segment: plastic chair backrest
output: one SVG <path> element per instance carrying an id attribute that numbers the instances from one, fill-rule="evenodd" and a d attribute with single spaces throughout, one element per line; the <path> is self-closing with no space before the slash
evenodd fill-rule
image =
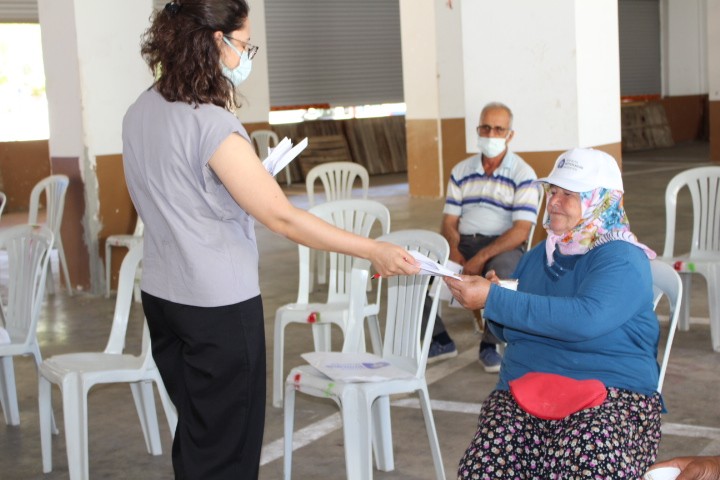
<path id="1" fill-rule="evenodd" d="M 353 188 L 356 178 L 360 178 L 362 191 L 362 198 L 366 199 L 368 195 L 369 185 L 369 175 L 367 169 L 359 164 L 351 162 L 328 162 L 317 165 L 310 170 L 306 176 L 306 188 L 309 204 L 311 206 L 315 205 L 314 189 L 316 180 L 319 178 L 323 185 L 326 201 L 331 201 L 351 198 Z"/>
<path id="2" fill-rule="evenodd" d="M 388 233 L 390 229 L 390 214 L 388 209 L 378 201 L 357 199 L 355 200 L 339 200 L 325 203 L 312 207 L 309 212 L 332 224 L 337 227 L 368 238 L 376 221 L 379 222 L 382 234 Z M 328 295 L 327 302 L 334 302 L 346 300 L 349 294 L 350 276 L 353 260 L 352 256 L 337 253 L 329 251 L 330 267 L 330 275 L 328 283 Z M 310 248 L 299 244 L 299 282 L 297 303 L 305 304 L 309 302 L 311 266 L 310 261 Z"/>
<path id="3" fill-rule="evenodd" d="M 140 216 L 138 214 L 135 228 L 133 234 L 133 236 L 138 237 L 142 237 L 144 233 L 144 224 Z"/>
<path id="4" fill-rule="evenodd" d="M 30 197 L 28 224 L 37 224 L 39 205 L 40 194 L 45 191 L 47 213 L 45 222 L 56 236 L 59 234 L 63 213 L 66 192 L 69 184 L 69 178 L 64 175 L 51 175 L 38 182 L 33 188 Z"/>
<path id="5" fill-rule="evenodd" d="M 659 379 L 657 391 L 661 393 L 663 385 L 670 353 L 680 313 L 680 307 L 682 296 L 682 282 L 678 273 L 669 265 L 659 260 L 654 260 L 650 262 L 653 281 L 654 299 L 654 308 L 656 308 L 663 294 L 667 297 L 669 305 L 669 328 L 668 335 L 665 346 L 659 374 Z"/>
<path id="6" fill-rule="evenodd" d="M 528 251 L 532 248 L 533 244 L 532 243 L 535 231 L 539 223 L 542 229 L 542 225 L 544 222 L 546 213 L 543 209 L 544 195 L 544 189 L 541 185 L 537 187 L 538 193 L 537 216 L 536 223 L 531 226 L 529 233 L 528 239 L 526 245 L 526 251 Z"/>
<path id="7" fill-rule="evenodd" d="M 132 301 L 135 277 L 135 274 L 143 255 L 143 247 L 142 243 L 138 243 L 131 248 L 124 258 L 119 273 L 117 294 L 110 336 L 104 352 L 110 354 L 121 354 L 125 346 L 125 340 Z M 146 353 L 147 346 L 143 338 L 143 353 Z"/>
<path id="8" fill-rule="evenodd" d="M 47 267 L 54 238 L 52 231 L 47 226 L 27 225 L 20 225 L 10 228 L 0 233 L 0 247 L 8 252 L 8 274 L 9 278 L 7 304 L 4 310 L 5 327 L 15 343 L 22 338 L 24 344 L 30 344 L 34 337 L 44 295 Z"/>
<path id="9" fill-rule="evenodd" d="M 387 278 L 387 302 L 385 320 L 385 332 L 383 344 L 383 358 L 392 358 L 409 370 L 415 371 L 417 378 L 423 378 L 432 336 L 432 328 L 429 324 L 422 339 L 421 336 L 421 326 L 424 306 L 431 277 L 427 275 L 416 275 L 406 276 L 402 275 Z M 443 265 L 449 256 L 449 246 L 445 238 L 438 233 L 426 230 L 401 230 L 379 237 L 378 240 L 390 242 L 401 246 L 411 251 L 416 250 Z M 432 289 L 434 290 L 433 301 L 428 318 L 434 319 L 437 311 L 439 297 L 438 292 L 442 281 L 434 281 Z"/>
<path id="10" fill-rule="evenodd" d="M 269 154 L 269 148 L 274 147 L 279 143 L 279 137 L 273 130 L 255 130 L 250 135 L 251 141 L 254 142 L 259 158 L 263 161 Z"/>
<path id="11" fill-rule="evenodd" d="M 7 202 L 7 198 L 5 193 L 4 192 L 0 192 L 0 217 L 1 219 L 2 215 L 3 212 Z"/>
<path id="12" fill-rule="evenodd" d="M 710 166 L 690 169 L 677 174 L 668 184 L 665 195 L 666 215 L 666 233 L 663 257 L 669 258 L 674 256 L 677 197 L 678 193 L 684 186 L 688 187 L 691 195 L 693 207 L 693 226 L 690 257 L 698 260 L 707 259 L 717 259 L 720 254 L 720 166 Z"/>

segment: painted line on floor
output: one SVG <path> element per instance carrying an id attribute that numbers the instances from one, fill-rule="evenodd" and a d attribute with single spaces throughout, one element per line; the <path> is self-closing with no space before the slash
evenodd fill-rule
<path id="1" fill-rule="evenodd" d="M 681 170 L 686 170 L 686 169 L 698 166 L 710 165 L 712 164 L 705 162 L 700 163 L 690 163 L 674 166 L 669 166 L 629 171 L 626 170 L 622 172 L 622 177 L 651 173 L 652 173 Z M 633 166 L 632 162 L 628 167 Z"/>
<path id="2" fill-rule="evenodd" d="M 319 421 L 309 425 L 293 433 L 293 451 L 303 447 L 342 427 L 342 421 L 340 413 L 335 413 Z M 260 465 L 264 465 L 284 456 L 284 439 L 280 438 L 262 447 L 262 449 Z"/>

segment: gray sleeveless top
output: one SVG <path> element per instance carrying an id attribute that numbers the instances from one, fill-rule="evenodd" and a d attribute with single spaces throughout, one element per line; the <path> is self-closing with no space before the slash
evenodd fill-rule
<path id="1" fill-rule="evenodd" d="M 177 303 L 205 307 L 234 304 L 259 295 L 258 258 L 253 219 L 233 199 L 209 166 L 208 161 L 223 141 L 231 134 L 237 133 L 249 140 L 246 130 L 233 114 L 218 106 L 205 104 L 196 107 L 182 102 L 168 102 L 153 88 L 141 94 L 124 116 L 122 133 L 124 171 L 131 198 L 145 225 L 141 289 L 152 295 Z"/>

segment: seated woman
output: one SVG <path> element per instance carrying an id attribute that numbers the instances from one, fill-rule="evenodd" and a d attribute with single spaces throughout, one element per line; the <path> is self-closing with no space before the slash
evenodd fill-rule
<path id="1" fill-rule="evenodd" d="M 660 329 L 653 309 L 653 289 L 649 262 L 656 254 L 632 235 L 623 206 L 622 175 L 613 157 L 594 149 L 574 149 L 560 155 L 549 177 L 537 180 L 545 184 L 548 216 L 544 225 L 549 237 L 522 258 L 514 274 L 519 281 L 517 291 L 500 287 L 493 271 L 487 277 L 463 276 L 463 281 L 445 279 L 452 293 L 468 309 L 484 308 L 491 330 L 507 344 L 497 387 L 483 403 L 476 433 L 459 466 L 458 479 L 518 478 L 522 479 L 619 478 L 638 479 L 654 462 L 660 437 L 661 397 L 656 391 L 659 371 L 656 356 Z"/>

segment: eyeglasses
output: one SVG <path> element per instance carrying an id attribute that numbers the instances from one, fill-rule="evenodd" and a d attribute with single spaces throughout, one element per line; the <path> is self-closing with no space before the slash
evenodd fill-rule
<path id="1" fill-rule="evenodd" d="M 243 45 L 245 51 L 247 51 L 249 60 L 252 60 L 259 50 L 259 46 L 256 46 L 242 40 L 231 37 L 232 36 L 225 35 L 225 38 L 239 42 Z"/>
<path id="2" fill-rule="evenodd" d="M 486 136 L 493 132 L 498 136 L 504 136 L 511 129 L 499 126 L 493 126 L 484 124 L 477 127 L 477 133 L 481 136 L 485 135 Z"/>

